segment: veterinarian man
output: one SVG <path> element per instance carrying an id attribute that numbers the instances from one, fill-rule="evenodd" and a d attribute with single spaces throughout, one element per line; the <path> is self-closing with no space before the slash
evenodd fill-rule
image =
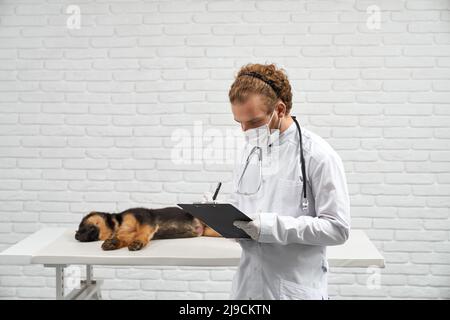
<path id="1" fill-rule="evenodd" d="M 242 153 L 244 159 L 237 166 L 234 173 L 234 190 L 229 201 L 252 218 L 252 222 L 234 221 L 235 225 L 245 231 L 252 239 L 238 239 L 242 249 L 240 263 L 232 283 L 231 299 L 328 299 L 326 246 L 343 244 L 348 238 L 350 227 L 350 210 L 348 190 L 344 168 L 340 157 L 324 139 L 295 122 L 290 113 L 292 106 L 291 86 L 285 73 L 274 65 L 249 64 L 240 70 L 229 92 L 233 116 L 241 126 L 246 138 L 246 145 Z M 305 165 L 302 171 L 302 159 Z"/>

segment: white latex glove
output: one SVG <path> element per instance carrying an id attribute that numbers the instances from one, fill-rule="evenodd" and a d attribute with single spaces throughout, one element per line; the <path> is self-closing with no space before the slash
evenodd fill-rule
<path id="1" fill-rule="evenodd" d="M 250 217 L 250 218 L 254 220 L 250 221 L 234 220 L 233 225 L 241 229 L 247 233 L 252 239 L 258 241 L 260 234 L 261 228 L 261 224 L 259 214 L 257 214 Z"/>

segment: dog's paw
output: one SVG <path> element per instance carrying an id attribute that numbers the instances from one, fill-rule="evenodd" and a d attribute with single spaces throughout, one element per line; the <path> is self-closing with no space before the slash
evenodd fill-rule
<path id="1" fill-rule="evenodd" d="M 134 241 L 128 246 L 128 249 L 131 251 L 136 251 L 141 250 L 144 246 L 144 244 L 140 241 L 136 241 L 138 240 Z"/>
<path id="2" fill-rule="evenodd" d="M 119 248 L 120 241 L 116 238 L 110 238 L 112 239 L 108 239 L 103 242 L 102 247 L 103 250 L 114 250 Z"/>

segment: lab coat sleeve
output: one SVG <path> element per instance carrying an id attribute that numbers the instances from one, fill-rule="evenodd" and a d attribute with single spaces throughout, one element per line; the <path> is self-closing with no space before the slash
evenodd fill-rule
<path id="1" fill-rule="evenodd" d="M 332 154 L 326 156 L 319 161 L 311 159 L 310 166 L 310 175 L 309 179 L 311 186 L 313 196 L 315 200 L 316 217 L 303 215 L 298 217 L 286 216 L 281 216 L 274 212 L 260 213 L 261 228 L 259 242 L 284 244 L 295 243 L 309 245 L 320 245 L 325 246 L 338 245 L 343 243 L 349 238 L 350 224 L 350 209 L 348 189 L 344 169 L 341 158 L 336 154 Z"/>

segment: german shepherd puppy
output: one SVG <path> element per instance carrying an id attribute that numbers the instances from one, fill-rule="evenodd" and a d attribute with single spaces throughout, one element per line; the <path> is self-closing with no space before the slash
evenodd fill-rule
<path id="1" fill-rule="evenodd" d="M 119 213 L 91 212 L 83 218 L 75 235 L 75 239 L 84 242 L 97 241 L 99 240 L 104 241 L 102 245 L 102 250 L 113 250 L 126 247 L 131 251 L 139 250 L 146 246 L 151 239 L 164 239 L 196 237 L 200 236 L 221 237 L 221 235 L 208 226 L 202 221 L 183 210 L 177 207 L 170 207 L 158 209 L 150 209 L 140 207 L 129 209 Z"/>

